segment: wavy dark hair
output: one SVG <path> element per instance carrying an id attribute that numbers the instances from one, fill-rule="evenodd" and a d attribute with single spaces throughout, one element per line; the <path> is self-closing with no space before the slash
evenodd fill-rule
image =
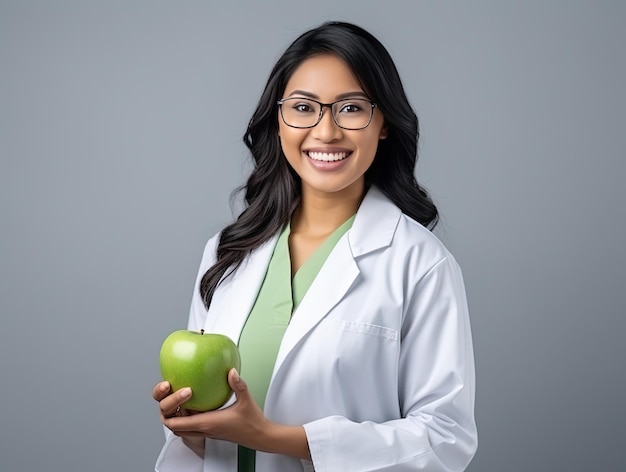
<path id="1" fill-rule="evenodd" d="M 234 272 L 248 255 L 282 229 L 299 203 L 300 195 L 300 179 L 290 166 L 282 151 L 278 131 L 278 112 L 277 101 L 281 99 L 290 77 L 303 61 L 315 55 L 333 54 L 346 62 L 369 97 L 376 102 L 383 115 L 388 132 L 387 138 L 380 141 L 374 161 L 366 173 L 366 186 L 375 185 L 405 213 L 423 225 L 432 229 L 438 221 L 438 211 L 428 194 L 417 182 L 414 175 L 416 163 L 419 132 L 418 119 L 407 98 L 395 64 L 384 46 L 371 34 L 358 26 L 344 22 L 327 22 L 301 35 L 287 49 L 274 66 L 243 139 L 253 158 L 255 166 L 245 185 L 235 191 L 245 191 L 245 207 L 236 220 L 222 230 L 217 249 L 217 260 L 202 277 L 199 290 L 207 309 L 220 281 Z"/>

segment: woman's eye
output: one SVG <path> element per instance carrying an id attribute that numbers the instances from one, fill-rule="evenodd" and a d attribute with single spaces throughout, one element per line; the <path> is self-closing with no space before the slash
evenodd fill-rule
<path id="1" fill-rule="evenodd" d="M 361 111 L 361 109 L 358 105 L 352 104 L 346 104 L 341 107 L 340 112 L 343 113 L 352 113 Z"/>
<path id="2" fill-rule="evenodd" d="M 313 111 L 311 106 L 309 104 L 303 103 L 297 103 L 299 104 L 295 104 L 293 108 L 294 108 L 295 111 L 303 113 L 307 113 Z"/>

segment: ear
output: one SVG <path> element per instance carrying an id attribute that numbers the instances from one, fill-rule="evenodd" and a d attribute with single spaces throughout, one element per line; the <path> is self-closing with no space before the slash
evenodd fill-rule
<path id="1" fill-rule="evenodd" d="M 380 132 L 379 137 L 380 140 L 386 139 L 388 136 L 388 129 L 386 125 L 383 125 Z"/>

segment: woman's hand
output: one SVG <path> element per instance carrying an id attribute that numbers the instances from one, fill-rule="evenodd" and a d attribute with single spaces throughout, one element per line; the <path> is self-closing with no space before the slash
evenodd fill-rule
<path id="1" fill-rule="evenodd" d="M 187 389 L 182 389 L 166 398 L 160 402 L 163 424 L 177 435 L 191 437 L 205 437 L 230 441 L 254 449 L 259 448 L 259 439 L 271 427 L 271 423 L 263 414 L 252 398 L 246 384 L 235 369 L 231 369 L 228 376 L 229 385 L 236 395 L 236 402 L 227 408 L 202 413 L 190 414 L 181 410 L 179 414 L 175 414 L 178 407 L 188 399 L 189 392 L 182 392 Z"/>
<path id="2" fill-rule="evenodd" d="M 170 418 L 187 416 L 195 413 L 195 412 L 183 409 L 182 404 L 190 398 L 192 393 L 191 388 L 184 388 L 172 393 L 170 385 L 166 380 L 157 384 L 153 390 L 153 398 L 159 403 L 161 422 L 165 424 L 165 421 Z M 182 438 L 183 442 L 199 456 L 204 457 L 204 437 L 190 436 L 179 434 Z"/>
<path id="3" fill-rule="evenodd" d="M 279 425 L 266 418 L 260 408 L 253 399 L 246 384 L 235 369 L 231 369 L 228 376 L 228 382 L 236 396 L 236 402 L 227 408 L 202 413 L 186 412 L 181 408 L 178 416 L 175 411 L 189 398 L 191 391 L 183 392 L 184 388 L 160 400 L 162 423 L 175 434 L 187 438 L 209 438 L 230 441 L 255 450 L 285 454 L 306 459 L 310 458 L 304 427 Z M 166 383 L 169 394 L 169 384 Z M 159 389 L 160 383 L 155 389 Z"/>

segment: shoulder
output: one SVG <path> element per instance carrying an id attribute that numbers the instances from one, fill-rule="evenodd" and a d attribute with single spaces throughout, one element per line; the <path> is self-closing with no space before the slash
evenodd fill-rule
<path id="1" fill-rule="evenodd" d="M 270 256 L 280 234 L 279 232 L 273 235 L 267 240 L 254 249 L 250 251 L 232 273 L 234 275 L 244 271 L 252 264 L 259 263 L 259 259 L 264 260 L 269 251 Z M 200 265 L 200 272 L 204 274 L 208 270 L 217 262 L 217 253 L 222 232 L 220 231 L 212 236 L 205 245 Z"/>
<path id="2" fill-rule="evenodd" d="M 383 250 L 394 257 L 417 257 L 426 264 L 433 265 L 446 258 L 453 258 L 446 246 L 427 228 L 404 213 L 387 197 L 377 187 L 372 187 L 368 192 L 357 214 L 350 239 L 355 257 L 375 251 Z"/>
<path id="3" fill-rule="evenodd" d="M 452 255 L 443 242 L 430 230 L 406 214 L 401 214 L 399 218 L 398 223 L 394 237 L 394 243 L 409 250 L 417 251 L 430 258 L 436 261 L 446 258 L 452 258 Z"/>
<path id="4" fill-rule="evenodd" d="M 403 273 L 409 284 L 416 286 L 426 280 L 434 277 L 440 284 L 445 284 L 444 279 L 455 284 L 462 279 L 461 269 L 453 255 L 439 238 L 421 224 L 405 214 L 400 215 L 392 243 L 389 248 L 389 257 L 396 261 L 395 270 Z"/>
<path id="5" fill-rule="evenodd" d="M 220 240 L 221 232 L 218 232 L 211 237 L 205 244 L 201 260 L 200 269 L 202 273 L 206 272 L 217 260 L 217 248 Z"/>

